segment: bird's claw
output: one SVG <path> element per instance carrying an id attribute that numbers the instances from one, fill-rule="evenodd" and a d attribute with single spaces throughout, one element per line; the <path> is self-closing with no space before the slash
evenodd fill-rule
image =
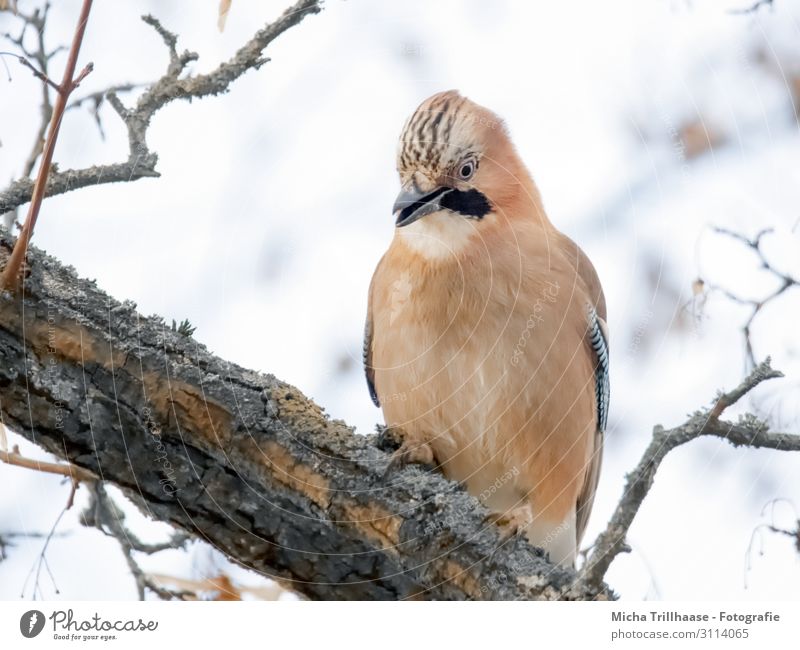
<path id="1" fill-rule="evenodd" d="M 493 524 L 498 527 L 501 547 L 513 537 L 515 546 L 521 537 L 525 536 L 527 527 L 531 522 L 530 514 L 528 509 L 523 507 L 506 512 L 496 512 L 490 513 L 484 518 L 484 522 Z"/>
<path id="2" fill-rule="evenodd" d="M 396 470 L 411 464 L 434 465 L 434 454 L 431 446 L 423 442 L 417 442 L 403 441 L 400 447 L 392 455 L 384 473 L 384 477 Z"/>

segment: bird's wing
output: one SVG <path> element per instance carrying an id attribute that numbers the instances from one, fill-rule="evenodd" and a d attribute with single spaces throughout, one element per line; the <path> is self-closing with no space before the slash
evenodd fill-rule
<path id="1" fill-rule="evenodd" d="M 599 278 L 595 269 L 589 258 L 584 252 L 575 242 L 565 235 L 558 233 L 563 241 L 563 245 L 562 249 L 567 253 L 569 261 L 573 266 L 580 279 L 585 286 L 588 293 L 588 298 L 591 305 L 595 310 L 597 314 L 604 324 L 607 319 L 606 306 L 605 298 Z"/>
<path id="2" fill-rule="evenodd" d="M 564 252 L 584 286 L 587 293 L 589 306 L 589 327 L 587 331 L 587 342 L 595 367 L 595 390 L 597 409 L 597 426 L 594 431 L 590 464 L 577 503 L 576 539 L 580 542 L 590 514 L 599 477 L 602 458 L 603 439 L 606 426 L 609 402 L 609 356 L 606 303 L 600 280 L 593 265 L 588 257 L 576 243 L 563 233 L 556 233 L 561 240 L 559 249 Z"/>
<path id="3" fill-rule="evenodd" d="M 581 540 L 590 514 L 598 482 L 602 460 L 603 434 L 606 429 L 610 392 L 608 335 L 606 323 L 597 313 L 592 305 L 589 309 L 589 319 L 588 340 L 595 362 L 595 388 L 597 415 L 597 426 L 594 432 L 589 467 L 585 477 L 583 486 L 577 500 L 576 516 L 577 540 Z"/>
<path id="4" fill-rule="evenodd" d="M 377 275 L 377 269 L 370 284 L 368 298 L 367 313 L 364 330 L 362 357 L 366 379 L 371 398 L 375 406 L 380 407 L 380 403 L 375 386 L 375 373 L 372 364 L 372 344 L 373 332 L 372 301 L 375 275 Z"/>

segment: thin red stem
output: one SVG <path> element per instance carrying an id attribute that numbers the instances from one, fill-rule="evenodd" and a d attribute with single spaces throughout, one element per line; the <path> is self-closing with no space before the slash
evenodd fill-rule
<path id="1" fill-rule="evenodd" d="M 62 81 L 58 88 L 47 138 L 43 150 L 42 159 L 35 183 L 27 216 L 16 243 L 0 279 L 0 286 L 4 289 L 14 290 L 17 286 L 21 269 L 45 193 L 55 147 L 61 123 L 69 96 L 77 85 L 74 75 L 80 50 L 93 0 L 83 0 L 78 24 L 74 35 Z M 90 65 L 80 74 L 79 79 L 83 79 L 91 69 Z"/>

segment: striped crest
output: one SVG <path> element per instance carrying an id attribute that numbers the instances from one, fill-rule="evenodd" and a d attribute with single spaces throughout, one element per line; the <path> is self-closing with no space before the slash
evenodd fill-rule
<path id="1" fill-rule="evenodd" d="M 482 143 L 480 134 L 483 129 L 502 124 L 497 117 L 460 95 L 455 89 L 434 95 L 423 102 L 405 123 L 398 146 L 397 167 L 400 172 L 420 169 L 428 171 L 433 179 L 446 172 L 450 167 L 463 157 L 472 154 L 479 156 Z"/>

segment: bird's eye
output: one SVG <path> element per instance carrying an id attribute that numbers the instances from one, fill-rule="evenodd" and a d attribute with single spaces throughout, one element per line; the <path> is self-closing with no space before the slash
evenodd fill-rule
<path id="1" fill-rule="evenodd" d="M 459 169 L 458 175 L 461 180 L 469 180 L 474 173 L 475 169 L 475 164 L 474 160 L 469 160 L 464 162 Z"/>

